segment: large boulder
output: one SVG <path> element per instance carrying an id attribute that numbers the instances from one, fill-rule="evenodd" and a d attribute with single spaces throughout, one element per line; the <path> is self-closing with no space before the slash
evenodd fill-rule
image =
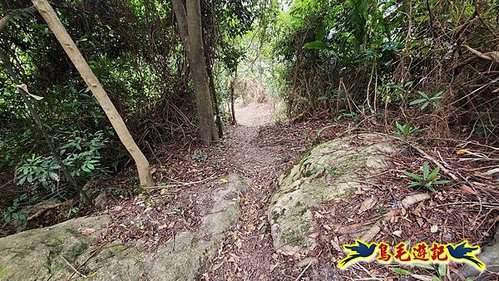
<path id="1" fill-rule="evenodd" d="M 55 280 L 60 280 L 73 274 L 68 265 L 88 254 L 98 237 L 99 229 L 103 229 L 110 220 L 106 215 L 99 217 L 86 217 L 75 219 L 47 228 L 30 230 L 18 234 L 0 238 L 0 280 L 47 280 L 50 276 Z"/>
<path id="2" fill-rule="evenodd" d="M 293 167 L 290 172 L 282 176 L 279 180 L 279 189 L 272 199 L 268 212 L 274 246 L 277 251 L 285 255 L 308 254 L 313 242 L 308 236 L 313 232 L 311 207 L 330 201 L 346 198 L 359 191 L 368 188 L 372 180 L 369 175 L 383 171 L 389 167 L 388 156 L 396 154 L 400 151 L 393 140 L 388 137 L 375 134 L 360 134 L 323 143 L 314 148 L 302 158 L 300 162 Z"/>
<path id="3" fill-rule="evenodd" d="M 118 241 L 105 245 L 96 245 L 100 231 L 105 228 L 109 220 L 107 216 L 79 218 L 48 228 L 32 230 L 0 239 L 0 280 L 65 280 L 83 278 L 95 280 L 193 280 L 201 273 L 210 257 L 215 254 L 223 239 L 223 232 L 229 228 L 237 218 L 240 212 L 240 193 L 248 184 L 245 179 L 236 175 L 230 175 L 227 183 L 223 184 L 214 194 L 212 199 L 214 203 L 209 214 L 202 218 L 200 228 L 196 231 L 187 231 L 180 233 L 153 252 L 146 252 L 140 246 L 130 247 L 125 247 Z"/>

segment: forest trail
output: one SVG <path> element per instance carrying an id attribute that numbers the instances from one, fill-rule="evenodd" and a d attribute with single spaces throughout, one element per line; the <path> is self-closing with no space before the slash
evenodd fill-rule
<path id="1" fill-rule="evenodd" d="M 236 109 L 236 119 L 240 125 L 228 127 L 226 142 L 226 153 L 229 166 L 237 173 L 248 177 L 251 181 L 249 189 L 244 193 L 241 214 L 232 229 L 228 231 L 227 237 L 218 254 L 211 262 L 202 279 L 207 280 L 268 280 L 272 271 L 286 263 L 281 261 L 277 261 L 271 238 L 267 216 L 267 211 L 271 197 L 275 190 L 275 183 L 278 177 L 297 160 L 311 143 L 309 136 L 313 127 L 308 124 L 294 124 L 274 125 L 270 123 L 275 112 L 273 105 L 266 103 L 251 103 L 245 106 L 239 103 Z"/>
<path id="2" fill-rule="evenodd" d="M 255 127 L 261 126 L 268 125 L 277 120 L 279 111 L 278 104 L 274 101 L 259 102 L 253 101 L 245 104 L 245 103 L 241 101 L 237 101 L 235 104 L 236 120 L 238 124 L 246 126 Z"/>
<path id="3" fill-rule="evenodd" d="M 272 182 L 281 172 L 286 163 L 285 159 L 282 155 L 283 146 L 272 146 L 260 145 L 262 140 L 259 135 L 260 126 L 251 126 L 238 125 L 230 128 L 229 136 L 227 140 L 227 155 L 230 155 L 229 165 L 238 173 L 248 177 L 251 181 L 249 188 L 244 194 L 241 214 L 234 227 L 229 231 L 225 242 L 217 257 L 212 260 L 210 267 L 203 277 L 207 280 L 248 280 L 255 276 L 261 276 L 256 279 L 267 278 L 272 262 L 272 242 L 269 232 L 264 230 L 268 227 L 266 212 L 273 189 L 271 188 Z M 240 118 L 240 120 L 248 121 L 249 119 Z"/>

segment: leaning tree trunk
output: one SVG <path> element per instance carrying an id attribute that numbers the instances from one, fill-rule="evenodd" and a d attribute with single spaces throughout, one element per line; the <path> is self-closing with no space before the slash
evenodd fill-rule
<path id="1" fill-rule="evenodd" d="M 201 10 L 199 0 L 187 0 L 185 4 L 183 0 L 172 0 L 172 2 L 179 29 L 180 36 L 187 54 L 192 78 L 196 95 L 196 100 L 198 112 L 200 134 L 204 143 L 208 145 L 219 140 L 218 133 L 216 129 L 214 120 L 207 69 L 206 61 L 203 44 L 201 18 Z"/>
<path id="2" fill-rule="evenodd" d="M 92 71 L 72 39 L 60 21 L 54 10 L 46 0 L 32 0 L 32 2 L 56 37 L 95 97 L 107 116 L 121 141 L 133 158 L 136 164 L 139 176 L 140 185 L 144 187 L 150 187 L 154 186 L 154 182 L 150 173 L 150 168 L 148 160 L 143 154 L 133 139 L 122 118 L 97 78 Z"/>

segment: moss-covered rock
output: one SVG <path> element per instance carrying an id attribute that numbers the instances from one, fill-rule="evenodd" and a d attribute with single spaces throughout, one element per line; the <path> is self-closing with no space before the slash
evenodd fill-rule
<path id="1" fill-rule="evenodd" d="M 153 252 L 144 252 L 140 246 L 126 248 L 118 241 L 105 245 L 95 245 L 100 231 L 105 228 L 109 220 L 107 216 L 81 218 L 68 221 L 53 227 L 28 231 L 0 239 L 0 280 L 16 281 L 85 279 L 106 281 L 119 280 L 194 280 L 202 271 L 209 258 L 215 254 L 224 236 L 223 232 L 229 228 L 240 214 L 240 193 L 247 185 L 246 179 L 235 175 L 228 176 L 228 182 L 215 191 L 213 198 L 214 205 L 209 214 L 202 219 L 199 231 L 194 232 L 188 231 L 180 233 Z"/>
<path id="2" fill-rule="evenodd" d="M 282 176 L 279 180 L 279 189 L 272 199 L 268 214 L 270 222 L 274 246 L 280 253 L 292 255 L 299 253 L 307 254 L 312 243 L 307 237 L 312 233 L 311 224 L 312 215 L 309 207 L 350 196 L 355 192 L 368 188 L 370 182 L 369 175 L 387 169 L 387 155 L 396 154 L 399 150 L 391 139 L 373 134 L 362 134 L 328 142 L 318 145 L 305 155 L 298 164 L 293 167 L 289 173 Z"/>
<path id="3" fill-rule="evenodd" d="M 104 215 L 100 217 L 85 217 L 72 220 L 48 228 L 36 229 L 27 231 L 0 239 L 0 280 L 47 280 L 50 278 L 53 280 L 61 280 L 66 279 L 75 273 L 69 265 L 77 266 L 92 247 L 96 240 L 99 234 L 98 229 L 102 229 L 110 219 Z"/>

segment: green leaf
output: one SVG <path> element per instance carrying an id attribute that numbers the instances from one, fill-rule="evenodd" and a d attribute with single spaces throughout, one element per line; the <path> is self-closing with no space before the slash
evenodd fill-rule
<path id="1" fill-rule="evenodd" d="M 425 98 L 426 101 L 427 99 L 428 101 L 429 97 L 425 92 L 419 91 L 418 92 L 421 96 Z"/>
<path id="2" fill-rule="evenodd" d="M 421 185 L 419 182 L 411 182 L 408 186 L 409 188 L 418 187 Z"/>
<path id="3" fill-rule="evenodd" d="M 417 105 L 426 101 L 426 99 L 417 99 L 415 100 L 410 102 L 409 105 L 414 106 L 412 105 Z"/>
<path id="4" fill-rule="evenodd" d="M 438 185 L 444 185 L 450 182 L 451 181 L 445 180 L 436 180 L 438 181 L 434 181 L 433 184 Z"/>
<path id="5" fill-rule="evenodd" d="M 404 174 L 411 179 L 412 179 L 419 182 L 420 181 L 422 180 L 421 176 L 418 175 L 413 173 L 407 172 Z"/>
<path id="6" fill-rule="evenodd" d="M 26 180 L 26 177 L 21 177 L 18 182 L 18 185 L 23 185 Z"/>
<path id="7" fill-rule="evenodd" d="M 432 181 L 432 180 L 436 179 L 440 171 L 440 167 L 438 165 L 436 168 L 432 170 L 432 171 L 428 176 L 428 180 Z"/>
<path id="8" fill-rule="evenodd" d="M 412 272 L 408 270 L 401 268 L 391 268 L 392 271 L 402 276 L 407 276 L 412 275 Z"/>
<path id="9" fill-rule="evenodd" d="M 424 186 L 424 188 L 433 192 L 435 191 L 435 190 L 432 185 L 431 183 L 426 183 Z"/>
<path id="10" fill-rule="evenodd" d="M 429 264 L 419 263 L 414 263 L 414 266 L 422 268 L 429 270 L 434 270 L 434 267 L 433 266 Z"/>
<path id="11" fill-rule="evenodd" d="M 53 172 L 49 172 L 49 177 L 56 181 L 57 182 L 59 182 L 60 179 L 58 174 L 57 174 Z"/>
<path id="12" fill-rule="evenodd" d="M 399 132 L 403 132 L 403 127 L 400 123 L 396 122 L 396 127 Z"/>
<path id="13" fill-rule="evenodd" d="M 328 45 L 325 42 L 318 40 L 317 41 L 309 42 L 305 44 L 304 43 L 303 49 L 307 49 L 311 50 L 312 49 L 317 50 L 321 50 L 328 49 Z"/>
<path id="14" fill-rule="evenodd" d="M 447 271 L 447 267 L 446 264 L 440 263 L 442 264 L 439 264 L 438 268 L 438 272 L 439 276 L 444 277 L 442 276 L 446 276 Z"/>
<path id="15" fill-rule="evenodd" d="M 430 170 L 429 166 L 427 162 L 424 162 L 422 166 L 423 175 L 423 179 L 427 180 L 429 175 Z"/>
<path id="16" fill-rule="evenodd" d="M 425 110 L 426 108 L 426 106 L 427 108 L 429 104 L 430 103 L 426 102 L 421 106 L 421 110 Z"/>

